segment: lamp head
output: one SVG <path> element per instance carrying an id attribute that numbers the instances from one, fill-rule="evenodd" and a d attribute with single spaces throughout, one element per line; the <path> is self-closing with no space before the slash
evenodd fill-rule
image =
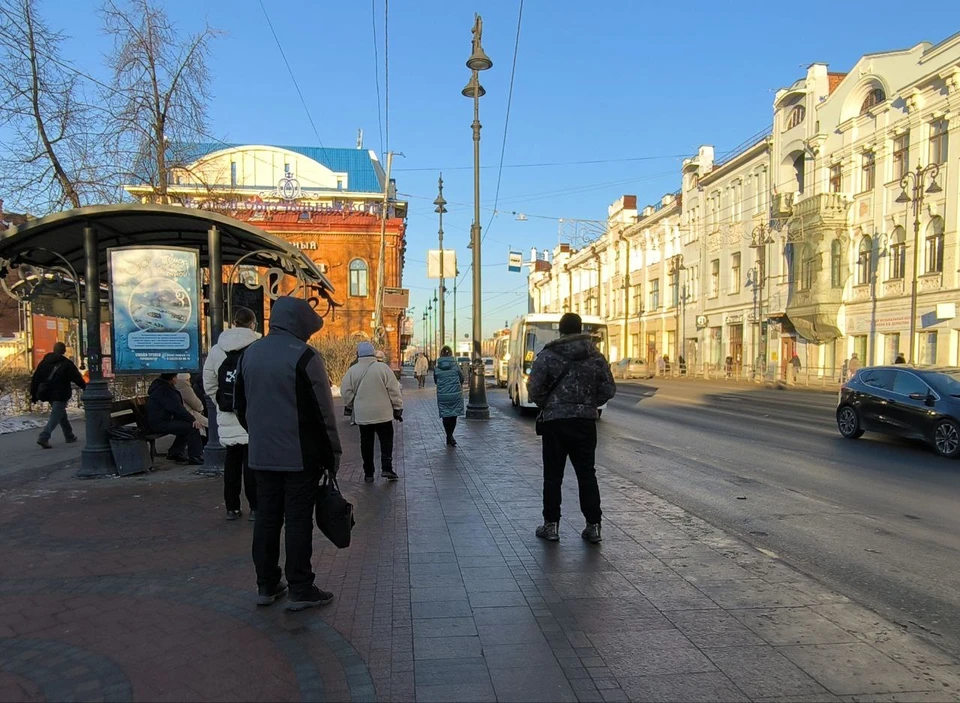
<path id="1" fill-rule="evenodd" d="M 485 53 L 482 47 L 477 43 L 470 58 L 467 60 L 466 65 L 469 69 L 476 71 L 481 71 L 490 69 L 493 65 L 492 61 Z"/>
<path id="2" fill-rule="evenodd" d="M 936 194 L 942 192 L 942 188 L 938 185 L 935 179 L 932 179 L 930 184 L 926 191 L 927 194 Z"/>
<path id="3" fill-rule="evenodd" d="M 904 204 L 910 202 L 911 198 L 909 197 L 905 190 L 902 190 L 900 195 L 896 198 L 895 202 L 900 204 Z"/>
<path id="4" fill-rule="evenodd" d="M 478 80 L 471 78 L 467 85 L 462 89 L 461 93 L 466 97 L 471 99 L 475 97 L 479 98 L 484 96 L 486 92 Z"/>

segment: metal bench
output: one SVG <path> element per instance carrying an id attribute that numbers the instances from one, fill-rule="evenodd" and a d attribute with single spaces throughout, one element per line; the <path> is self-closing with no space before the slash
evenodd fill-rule
<path id="1" fill-rule="evenodd" d="M 156 441 L 166 435 L 150 431 L 146 418 L 146 397 L 137 397 L 137 398 L 114 401 L 111 406 L 111 427 L 120 427 L 135 424 L 139 432 L 139 437 L 149 445 L 151 461 L 155 460 L 157 456 L 156 447 Z"/>

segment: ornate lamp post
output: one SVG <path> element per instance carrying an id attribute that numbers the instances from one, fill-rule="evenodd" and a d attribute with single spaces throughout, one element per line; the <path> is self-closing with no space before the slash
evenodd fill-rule
<path id="1" fill-rule="evenodd" d="M 934 194 L 942 192 L 942 188 L 936 183 L 936 178 L 939 172 L 939 165 L 932 163 L 924 168 L 919 164 L 914 172 L 908 172 L 902 177 L 901 182 L 902 191 L 895 202 L 903 204 L 913 202 L 914 248 L 912 284 L 911 289 L 910 328 L 909 356 L 908 361 L 911 365 L 915 363 L 915 351 L 917 346 L 916 333 L 916 320 L 917 316 L 920 234 L 920 215 L 926 194 Z M 925 190 L 923 187 L 924 183 L 929 176 L 930 184 Z M 912 190 L 912 198 L 908 193 L 908 189 Z"/>
<path id="2" fill-rule="evenodd" d="M 681 272 L 686 270 L 683 260 L 683 254 L 677 254 L 671 257 L 670 274 L 675 277 L 675 281 L 672 293 L 674 297 L 675 309 L 675 320 L 676 354 L 674 361 L 679 374 L 679 357 L 683 356 L 685 361 L 685 356 L 683 346 L 683 330 L 680 329 L 680 318 L 681 308 L 685 291 L 681 291 Z"/>
<path id="3" fill-rule="evenodd" d="M 762 361 L 761 375 L 765 375 L 767 363 L 767 330 L 763 322 L 763 293 L 766 280 L 766 246 L 774 241 L 770 227 L 766 222 L 755 227 L 752 233 L 750 247 L 757 250 L 757 279 L 755 288 L 756 300 L 756 323 L 759 327 L 759 349 L 757 355 Z"/>
<path id="4" fill-rule="evenodd" d="M 434 203 L 436 206 L 435 212 L 439 214 L 439 225 L 438 229 L 440 257 L 440 287 L 439 310 L 439 334 L 441 346 L 445 343 L 445 298 L 446 292 L 444 276 L 444 263 L 443 230 L 442 226 L 443 218 L 443 214 L 447 212 L 446 206 L 447 202 L 443 197 L 443 186 L 442 173 L 438 180 L 438 196 Z"/>
<path id="5" fill-rule="evenodd" d="M 486 397 L 484 372 L 481 351 L 482 329 L 481 296 L 481 239 L 480 210 L 480 142 L 479 99 L 486 93 L 479 81 L 479 71 L 488 70 L 493 66 L 491 59 L 486 55 L 481 46 L 482 18 L 476 14 L 473 30 L 472 53 L 465 65 L 471 70 L 471 79 L 462 91 L 463 96 L 474 99 L 474 117 L 472 125 L 474 150 L 474 219 L 471 231 L 473 294 L 473 317 L 472 362 L 466 418 L 471 419 L 489 419 L 489 409 Z"/>
<path id="6" fill-rule="evenodd" d="M 424 310 L 422 316 L 422 341 L 425 353 L 429 356 L 428 338 L 427 331 L 427 312 L 428 311 Z"/>

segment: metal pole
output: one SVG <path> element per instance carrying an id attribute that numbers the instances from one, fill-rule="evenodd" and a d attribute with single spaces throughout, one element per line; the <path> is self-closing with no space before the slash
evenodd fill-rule
<path id="1" fill-rule="evenodd" d="M 480 142 L 481 124 L 479 120 L 479 100 L 480 96 L 478 70 L 472 70 L 472 77 L 474 88 L 473 94 L 474 102 L 474 118 L 472 126 L 474 149 L 474 220 L 471 230 L 472 262 L 473 270 L 472 371 L 470 381 L 468 404 L 466 411 L 467 419 L 489 419 L 490 415 L 486 397 L 485 380 L 483 374 L 483 364 L 481 356 L 482 323 L 481 260 L 480 189 Z"/>
<path id="2" fill-rule="evenodd" d="M 90 379 L 82 395 L 85 413 L 86 444 L 81 453 L 81 465 L 76 477 L 81 478 L 98 478 L 115 474 L 108 435 L 113 397 L 102 372 L 102 351 L 100 337 L 100 293 L 99 244 L 97 231 L 91 227 L 84 227 L 85 279 L 85 289 L 87 349 L 87 365 Z"/>
<path id="3" fill-rule="evenodd" d="M 918 301 L 919 242 L 920 232 L 920 212 L 922 207 L 923 193 L 923 172 L 919 165 L 915 174 L 914 185 L 913 209 L 914 215 L 914 239 L 913 266 L 911 288 L 909 357 L 908 361 L 911 365 L 915 364 L 917 343 L 916 334 L 916 324 Z"/>
<path id="4" fill-rule="evenodd" d="M 439 333 L 441 345 L 445 342 L 445 280 L 443 234 L 443 215 L 446 210 L 444 206 L 442 193 L 443 189 L 442 173 L 438 181 L 439 190 L 437 210 L 439 214 L 439 224 L 438 231 L 440 255 L 440 289 L 439 312 L 440 323 L 439 324 Z"/>
<path id="5" fill-rule="evenodd" d="M 387 152 L 386 157 L 386 165 L 384 191 L 382 205 L 378 262 L 374 338 L 380 344 L 384 343 L 385 333 L 383 314 L 383 299 L 385 280 L 386 221 L 387 221 L 390 190 L 390 186 L 393 152 Z"/>
<path id="6" fill-rule="evenodd" d="M 209 275 L 210 343 L 211 347 L 217 343 L 224 326 L 222 247 L 221 234 L 217 226 L 211 226 L 208 232 L 208 269 Z M 219 441 L 217 406 L 213 398 L 206 397 L 208 425 L 208 440 L 204 450 L 204 464 L 196 469 L 196 474 L 206 476 L 217 476 L 222 475 L 225 463 L 226 449 Z"/>
<path id="7" fill-rule="evenodd" d="M 459 272 L 457 269 L 455 272 L 456 275 L 454 280 L 453 297 L 454 310 L 453 313 L 453 341 L 454 347 L 456 347 L 458 343 L 457 330 L 457 288 Z M 457 355 L 457 349 L 454 348 L 454 354 Z"/>

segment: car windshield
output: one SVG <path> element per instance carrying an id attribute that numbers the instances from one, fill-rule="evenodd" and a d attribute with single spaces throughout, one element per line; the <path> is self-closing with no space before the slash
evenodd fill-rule
<path id="1" fill-rule="evenodd" d="M 494 362 L 493 359 L 489 358 L 485 358 L 487 359 L 484 359 L 484 364 L 490 366 L 492 366 Z"/>
<path id="2" fill-rule="evenodd" d="M 954 397 L 960 397 L 960 370 L 948 372 L 937 372 L 928 374 L 925 379 L 939 392 Z"/>

